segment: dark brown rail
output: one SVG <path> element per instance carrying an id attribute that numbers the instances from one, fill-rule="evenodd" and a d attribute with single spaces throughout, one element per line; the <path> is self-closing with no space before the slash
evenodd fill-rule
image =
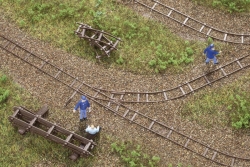
<path id="1" fill-rule="evenodd" d="M 104 89 L 96 88 L 96 89 L 101 91 L 102 93 L 107 92 L 111 94 L 112 98 L 117 98 L 120 102 L 133 103 L 152 103 L 168 101 L 178 99 L 195 92 L 196 91 L 229 76 L 250 66 L 250 59 L 247 65 L 240 62 L 243 60 L 248 60 L 246 59 L 250 58 L 248 54 L 228 63 L 213 70 L 208 73 L 199 76 L 182 84 L 174 88 L 164 90 L 160 91 L 150 92 L 146 92 L 124 91 L 112 91 Z M 236 69 L 226 71 L 225 69 L 230 66 L 236 66 Z M 209 76 L 213 76 L 216 77 L 214 74 L 220 72 L 221 74 L 216 78 L 209 79 Z M 196 84 L 199 83 L 198 85 Z"/>
<path id="2" fill-rule="evenodd" d="M 23 107 L 14 107 L 14 114 L 10 116 L 9 115 L 9 120 L 13 125 L 23 129 L 26 131 L 30 131 L 46 138 L 55 142 L 63 145 L 63 146 L 68 148 L 77 154 L 82 155 L 88 156 L 89 155 L 93 155 L 90 151 L 95 145 L 96 147 L 96 143 L 73 132 L 71 132 L 55 124 L 48 121 L 40 116 L 35 114 L 28 110 Z M 75 144 L 78 143 L 78 145 Z"/>
<path id="3" fill-rule="evenodd" d="M 57 74 L 52 75 L 46 71 L 44 66 L 48 65 L 48 61 L 43 60 L 34 54 L 28 51 L 22 47 L 16 44 L 12 41 L 6 38 L 1 36 L 4 39 L 0 39 L 1 44 L 0 45 L 1 48 L 34 67 L 44 73 L 60 82 L 61 84 L 65 85 L 69 88 L 75 92 L 72 95 L 69 99 L 77 93 L 82 94 L 86 96 L 94 102 L 107 109 L 120 117 L 138 125 L 150 131 L 155 134 L 164 138 L 174 143 L 207 159 L 220 165 L 227 166 L 234 166 L 236 161 L 249 161 L 250 159 L 231 155 L 213 148 L 213 147 L 195 139 L 191 135 L 187 135 L 183 134 L 172 128 L 162 123 L 143 114 L 128 107 L 116 99 L 113 98 L 113 96 L 109 97 L 105 94 L 97 90 L 82 82 L 77 86 L 74 87 L 76 81 L 78 81 L 78 78 L 74 78 L 74 80 L 70 85 L 65 82 L 66 78 L 60 79 L 61 73 L 65 73 L 59 68 Z M 17 55 L 22 53 L 23 50 L 26 54 L 31 55 L 39 60 L 42 60 L 42 65 L 38 66 L 33 63 L 28 61 L 29 58 L 26 59 L 22 57 L 24 55 Z M 92 88 L 92 92 L 88 92 L 86 91 Z M 96 98 L 98 94 L 103 98 Z M 56 68 L 52 64 L 51 67 Z M 178 136 L 178 140 L 177 140 L 175 136 Z M 212 156 L 208 156 L 211 154 L 212 152 Z M 66 76 L 73 77 L 68 75 Z"/>
<path id="4" fill-rule="evenodd" d="M 140 1 L 136 0 L 134 2 L 150 10 L 150 15 L 152 11 L 153 11 L 180 24 L 180 25 L 185 26 L 193 30 L 206 36 L 208 36 L 221 41 L 226 42 L 240 44 L 250 44 L 250 34 L 240 34 L 232 33 L 220 30 L 208 25 L 189 16 L 180 12 L 175 9 L 155 0 L 152 0 L 152 4 L 146 4 Z M 163 9 L 157 9 L 157 7 L 163 7 Z M 181 17 L 178 17 L 173 15 L 177 15 Z"/>

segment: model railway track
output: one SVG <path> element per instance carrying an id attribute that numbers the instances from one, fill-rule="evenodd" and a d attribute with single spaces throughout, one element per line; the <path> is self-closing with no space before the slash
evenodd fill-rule
<path id="1" fill-rule="evenodd" d="M 178 99 L 184 97 L 218 81 L 229 76 L 250 66 L 250 57 L 248 54 L 226 64 L 222 66 L 219 66 L 215 69 L 205 74 L 199 76 L 183 83 L 174 88 L 162 90 L 163 91 L 147 92 L 124 91 L 112 91 L 99 88 L 95 88 L 106 94 L 108 93 L 111 98 L 115 98 L 124 103 L 152 103 L 168 101 Z"/>
<path id="2" fill-rule="evenodd" d="M 183 26 L 185 26 L 197 32 L 206 36 L 213 37 L 211 38 L 216 39 L 225 42 L 241 44 L 250 44 L 250 34 L 240 34 L 232 33 L 217 29 L 193 18 L 187 15 L 180 12 L 175 9 L 160 2 L 155 0 L 152 0 L 149 4 L 149 1 L 147 4 L 140 0 L 134 0 L 135 3 L 140 5 L 146 8 L 150 14 L 153 12 L 162 16 L 166 18 L 168 18 L 178 23 Z"/>
<path id="3" fill-rule="evenodd" d="M 60 78 L 69 78 L 67 79 L 74 82 L 70 83 L 63 83 L 70 87 L 75 87 L 77 90 L 84 86 L 87 88 L 83 91 L 91 94 L 95 98 L 101 100 L 107 100 L 112 99 L 118 101 L 122 103 L 152 103 L 163 102 L 178 99 L 184 97 L 197 91 L 220 80 L 229 76 L 250 66 L 250 56 L 248 55 L 243 56 L 222 66 L 220 66 L 214 70 L 190 80 L 185 82 L 181 84 L 176 87 L 159 91 L 152 92 L 120 91 L 108 90 L 100 88 L 93 87 L 80 80 L 76 77 L 64 71 L 61 68 L 54 65 L 47 60 L 43 59 L 36 55 L 23 48 L 17 44 L 10 40 L 0 35 L 0 47 L 5 50 L 13 54 L 19 55 L 18 57 L 27 63 L 31 65 L 57 80 L 60 80 Z M 66 105 L 70 102 L 76 93 L 76 90 L 68 100 L 67 99 Z M 35 66 L 31 61 L 37 61 L 41 64 Z M 92 94 L 94 93 L 99 92 L 96 94 Z M 56 73 L 52 73 L 52 71 Z"/>
<path id="4" fill-rule="evenodd" d="M 2 36 L 1 35 L 0 43 L 0 47 L 4 50 L 13 55 L 37 69 L 60 82 L 61 84 L 65 85 L 69 88 L 74 92 L 68 100 L 67 99 L 66 106 L 74 96 L 77 93 L 81 94 L 86 96 L 94 102 L 114 113 L 116 115 L 150 131 L 155 134 L 164 138 L 174 143 L 207 159 L 220 165 L 227 166 L 233 166 L 244 161 L 249 161 L 250 159 L 231 155 L 213 148 L 212 145 L 208 145 L 202 142 L 195 139 L 190 135 L 186 135 L 177 131 L 172 127 L 167 126 L 163 123 L 149 117 L 138 111 L 133 110 L 117 100 L 108 96 L 104 93 L 88 85 L 83 82 L 79 82 L 78 79 L 66 73 L 61 69 L 51 64 L 48 60 L 44 60 L 22 47 L 10 40 Z M 61 79 L 62 74 L 67 74 L 65 75 L 71 77 L 75 80 L 69 84 L 64 80 L 68 80 L 63 77 Z M 51 74 L 47 68 L 45 68 L 49 66 L 58 70 L 55 74 Z M 80 84 L 76 85 L 75 83 L 77 80 Z M 97 99 L 97 95 L 102 97 Z M 87 91 L 91 88 L 92 92 Z M 38 63 L 39 59 L 40 63 Z M 40 65 L 36 65 L 37 63 Z"/>

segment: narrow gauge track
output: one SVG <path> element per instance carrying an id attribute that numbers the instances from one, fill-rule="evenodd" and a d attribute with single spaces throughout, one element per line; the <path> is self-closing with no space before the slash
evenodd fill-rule
<path id="1" fill-rule="evenodd" d="M 244 161 L 250 161 L 250 159 L 231 155 L 213 148 L 212 145 L 208 145 L 189 136 L 181 133 L 176 130 L 172 127 L 170 127 L 137 111 L 134 110 L 121 103 L 115 99 L 109 98 L 108 96 L 83 82 L 79 82 L 78 79 L 66 73 L 61 69 L 51 64 L 48 60 L 44 60 L 34 54 L 30 52 L 26 49 L 10 40 L 0 35 L 0 48 L 20 59 L 28 64 L 60 82 L 62 84 L 74 91 L 74 92 L 67 102 L 66 105 L 69 103 L 71 98 L 77 93 L 85 95 L 90 99 L 105 108 L 124 119 L 136 124 L 159 136 L 174 143 L 207 159 L 211 161 L 220 165 L 227 166 L 233 166 Z M 61 75 L 65 75 L 69 77 L 75 80 L 70 84 L 65 81 L 66 79 Z M 48 66 L 57 69 L 57 73 L 51 74 Z M 85 92 L 84 90 L 88 90 L 91 89 L 94 95 Z M 97 98 L 97 95 L 101 95 L 103 98 Z M 79 85 L 74 84 L 78 80 Z"/>
<path id="2" fill-rule="evenodd" d="M 135 3 L 140 5 L 148 9 L 151 15 L 152 11 L 162 16 L 170 19 L 178 23 L 183 26 L 185 26 L 197 32 L 206 36 L 213 37 L 211 38 L 216 39 L 225 42 L 241 44 L 250 44 L 250 34 L 240 34 L 232 33 L 217 29 L 193 18 L 187 15 L 180 12 L 175 9 L 160 2 L 155 0 L 152 0 L 151 3 L 146 4 L 140 1 L 136 0 L 134 0 Z"/>

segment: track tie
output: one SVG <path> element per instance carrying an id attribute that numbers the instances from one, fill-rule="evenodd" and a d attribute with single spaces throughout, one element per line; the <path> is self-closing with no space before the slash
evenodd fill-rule
<path id="1" fill-rule="evenodd" d="M 185 25 L 189 18 L 188 16 L 184 21 L 182 26 Z"/>
<path id="2" fill-rule="evenodd" d="M 78 77 L 76 77 L 70 85 L 71 88 L 78 79 Z"/>
<path id="3" fill-rule="evenodd" d="M 151 129 L 154 123 L 155 123 L 155 119 L 154 121 L 152 121 L 148 129 Z"/>
<path id="4" fill-rule="evenodd" d="M 116 109 L 114 110 L 117 112 L 118 112 L 120 105 L 117 105 Z"/>
<path id="5" fill-rule="evenodd" d="M 188 139 L 184 146 L 186 148 L 190 140 L 191 136 L 190 135 L 190 139 L 189 137 Z"/>
<path id="6" fill-rule="evenodd" d="M 204 74 L 204 77 L 208 84 L 211 85 L 211 83 Z"/>
<path id="7" fill-rule="evenodd" d="M 4 46 L 5 49 L 10 43 L 8 40 L 7 42 Z"/>
<path id="8" fill-rule="evenodd" d="M 81 33 L 81 36 L 84 37 L 86 30 L 84 27 Z"/>
<path id="9" fill-rule="evenodd" d="M 180 88 L 182 93 L 183 93 L 184 96 L 186 96 L 186 94 L 182 87 L 179 85 Z"/>
<path id="10" fill-rule="evenodd" d="M 133 121 L 137 114 L 136 112 L 131 119 L 130 121 Z"/>
<path id="11" fill-rule="evenodd" d="M 67 145 L 71 138 L 72 138 L 73 134 L 72 133 L 68 136 L 67 137 L 65 141 L 64 146 Z"/>
<path id="12" fill-rule="evenodd" d="M 211 32 L 212 28 L 210 28 L 206 35 L 209 36 L 210 32 Z"/>
<path id="13" fill-rule="evenodd" d="M 28 130 L 32 127 L 30 126 L 33 126 L 37 119 L 37 117 L 34 118 L 30 121 L 29 126 L 25 129 Z"/>
<path id="14" fill-rule="evenodd" d="M 224 76 L 228 77 L 223 68 L 222 67 L 220 68 L 222 72 L 224 75 Z"/>
<path id="15" fill-rule="evenodd" d="M 240 68 L 244 68 L 243 67 L 237 58 L 235 59 L 238 61 L 236 61 L 240 67 Z"/>
<path id="16" fill-rule="evenodd" d="M 125 118 L 129 111 L 129 109 L 127 110 L 126 111 L 123 116 Z"/>
<path id="17" fill-rule="evenodd" d="M 87 144 L 86 145 L 84 148 L 84 151 L 87 151 L 89 148 L 91 144 L 91 142 L 90 142 Z M 93 155 L 90 153 L 89 153 L 89 154 Z"/>
<path id="18" fill-rule="evenodd" d="M 216 150 L 213 155 L 212 160 L 214 160 L 217 154 Z"/>
<path id="19" fill-rule="evenodd" d="M 66 101 L 65 106 L 66 106 L 70 103 L 72 99 L 80 88 L 82 87 L 83 83 L 79 85 L 76 91 L 74 91 L 70 98 Z"/>
<path id="20" fill-rule="evenodd" d="M 150 13 L 151 11 L 152 13 L 152 11 L 155 7 L 157 4 L 156 2 L 151 9 Z"/>
<path id="21" fill-rule="evenodd" d="M 235 158 L 232 158 L 231 165 L 229 166 L 233 167 L 234 166 Z"/>
<path id="22" fill-rule="evenodd" d="M 20 109 L 17 109 L 13 115 L 13 117 L 17 117 L 15 116 L 19 113 Z"/>
<path id="23" fill-rule="evenodd" d="M 44 66 L 48 61 L 47 59 L 46 61 L 43 61 L 42 65 L 38 68 L 42 69 Z"/>
<path id="24" fill-rule="evenodd" d="M 30 53 L 28 53 L 28 54 L 25 58 L 24 60 L 27 61 L 27 60 L 30 56 Z"/>
<path id="25" fill-rule="evenodd" d="M 166 93 L 167 92 L 163 92 L 163 93 L 165 100 L 168 100 Z"/>
<path id="26" fill-rule="evenodd" d="M 225 42 L 227 38 L 227 34 L 225 34 L 224 39 Z"/>
<path id="27" fill-rule="evenodd" d="M 202 31 L 205 26 L 206 25 L 202 25 L 202 26 L 199 31 L 200 33 Z"/>
<path id="28" fill-rule="evenodd" d="M 121 94 L 120 99 L 121 101 L 123 99 L 124 95 L 125 94 Z"/>
<path id="29" fill-rule="evenodd" d="M 14 44 L 12 48 L 9 50 L 14 50 L 14 49 L 17 45 Z"/>
<path id="30" fill-rule="evenodd" d="M 204 157 L 207 153 L 209 148 L 207 146 L 203 154 Z"/>
<path id="31" fill-rule="evenodd" d="M 170 10 L 170 11 L 167 16 L 170 17 L 171 14 L 173 10 Z"/>
<path id="32" fill-rule="evenodd" d="M 62 69 L 60 69 L 54 77 L 57 78 L 59 74 L 64 70 Z"/>
<path id="33" fill-rule="evenodd" d="M 98 95 L 100 91 L 98 89 L 97 91 L 94 95 L 93 97 L 97 97 L 97 95 Z"/>
<path id="34" fill-rule="evenodd" d="M 52 126 L 52 128 L 51 126 L 47 132 L 46 137 L 48 137 L 54 129 L 55 127 L 55 125 Z"/>
<path id="35" fill-rule="evenodd" d="M 139 102 L 140 98 L 140 94 L 138 92 L 137 97 L 137 102 Z"/>
<path id="36" fill-rule="evenodd" d="M 188 83 L 190 82 L 186 82 L 186 83 L 191 91 L 192 92 L 194 93 L 194 91 L 190 84 Z"/>
<path id="37" fill-rule="evenodd" d="M 111 97 L 109 98 L 113 99 L 114 95 L 115 94 L 111 94 Z M 109 101 L 107 106 L 109 107 L 111 103 L 111 101 Z"/>
<path id="38" fill-rule="evenodd" d="M 97 40 L 100 41 L 103 35 L 103 34 L 104 33 L 100 33 L 99 38 L 98 36 Z M 101 31 L 103 32 L 103 30 Z M 95 42 L 97 42 L 96 40 Z"/>
<path id="39" fill-rule="evenodd" d="M 168 139 L 171 134 L 173 130 L 173 127 L 171 127 L 171 129 L 168 134 L 167 137 Z"/>

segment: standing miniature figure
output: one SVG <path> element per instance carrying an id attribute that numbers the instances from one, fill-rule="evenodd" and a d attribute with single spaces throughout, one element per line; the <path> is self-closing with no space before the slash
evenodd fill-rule
<path id="1" fill-rule="evenodd" d="M 217 55 L 222 52 L 220 51 L 216 51 L 214 47 L 214 44 L 209 45 L 206 49 L 205 49 L 203 53 L 206 55 L 206 62 L 205 60 L 206 64 L 209 64 L 209 61 L 212 60 L 213 60 L 214 65 L 215 64 L 219 64 L 218 63 L 216 56 Z"/>
<path id="2" fill-rule="evenodd" d="M 82 121 L 87 119 L 87 108 L 89 113 L 91 110 L 90 104 L 86 97 L 85 96 L 81 96 L 81 101 L 80 99 L 73 110 L 73 112 L 74 114 L 79 107 L 80 109 L 80 122 L 82 122 Z"/>

